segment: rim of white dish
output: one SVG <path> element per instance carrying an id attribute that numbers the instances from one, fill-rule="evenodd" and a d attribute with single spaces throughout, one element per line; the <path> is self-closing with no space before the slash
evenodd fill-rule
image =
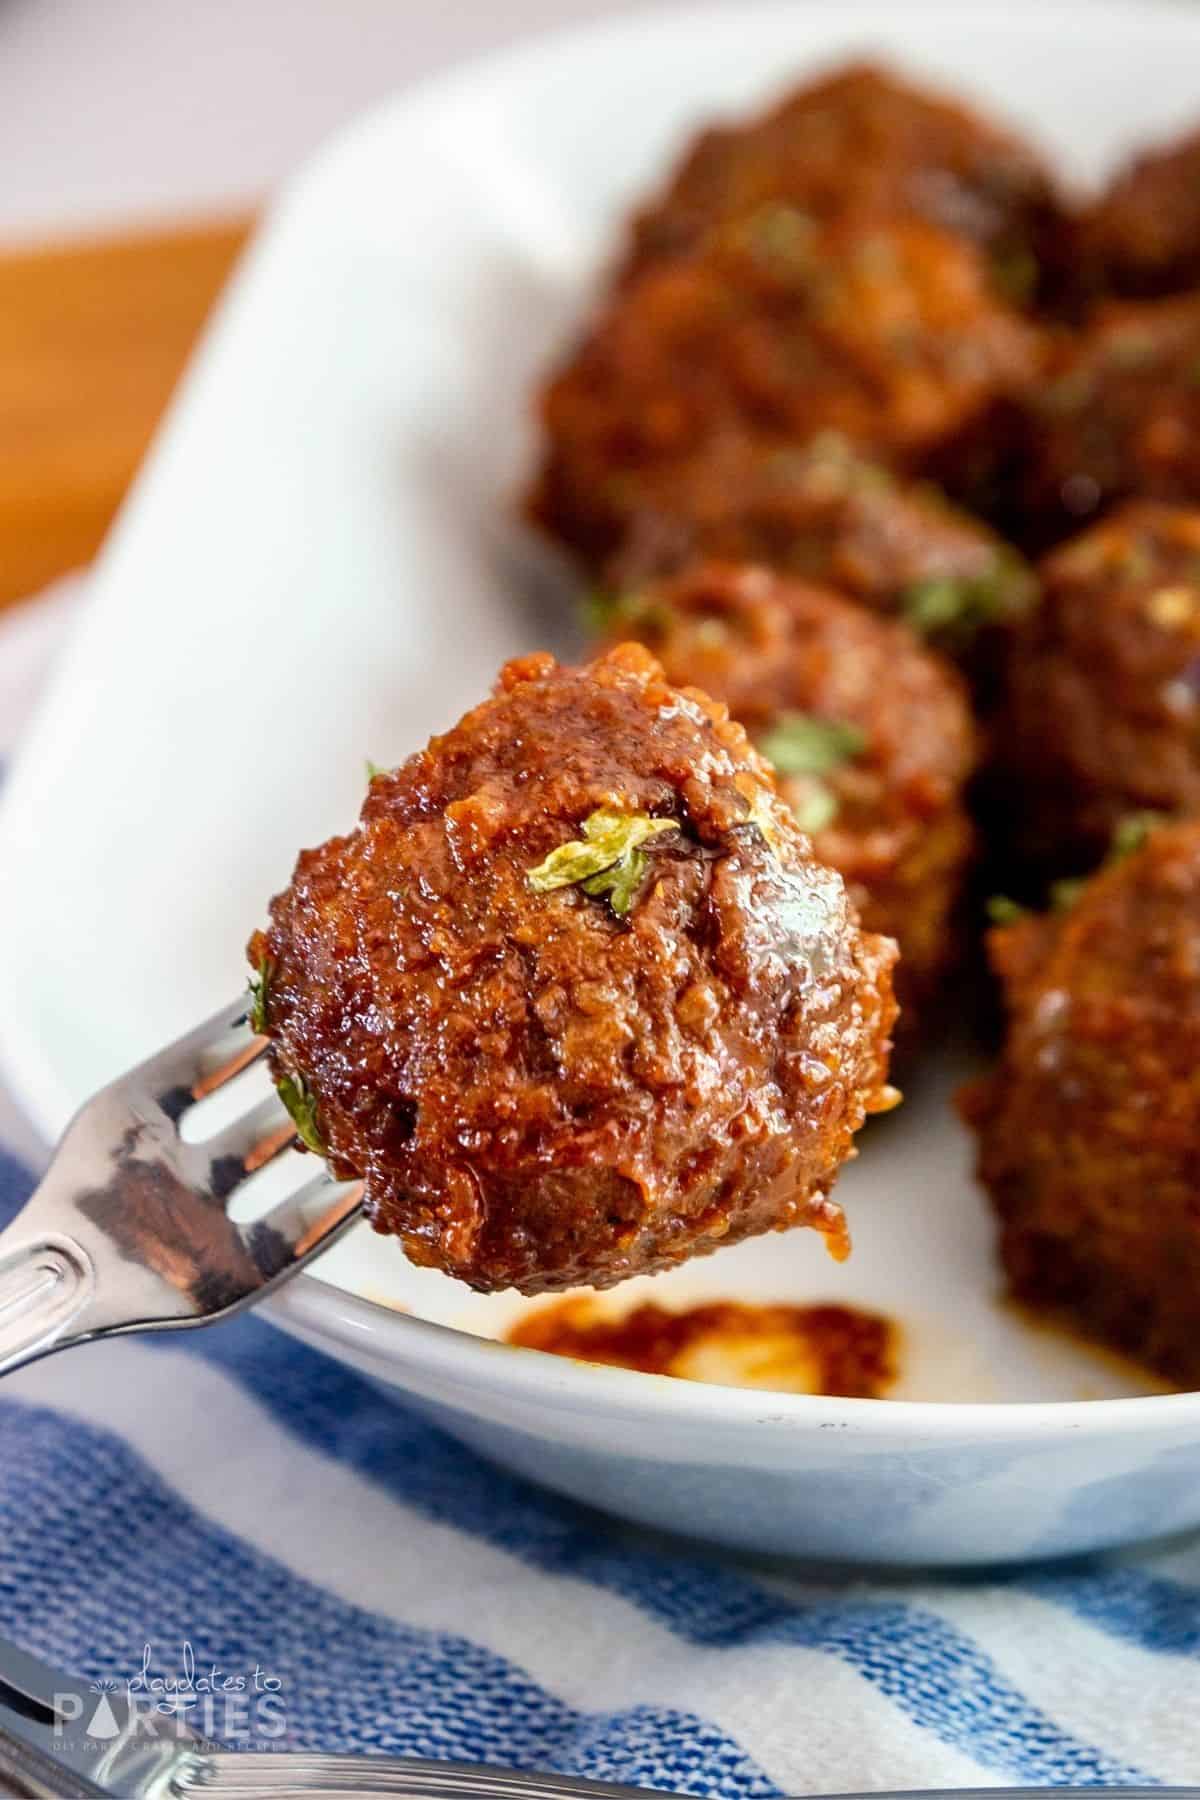
<path id="1" fill-rule="evenodd" d="M 259 1311 L 279 1326 L 384 1362 L 419 1362 L 457 1381 L 542 1400 L 550 1389 L 566 1400 L 655 1417 L 749 1426 L 836 1425 L 883 1437 L 960 1437 L 968 1417 L 972 1436 L 1138 1435 L 1193 1421 L 1200 1430 L 1200 1392 L 1075 1401 L 915 1401 L 802 1395 L 695 1382 L 569 1359 L 487 1338 L 412 1315 L 339 1288 L 316 1274 L 307 1272 L 264 1302 Z M 407 85 L 332 133 L 286 185 L 259 231 L 267 231 L 282 204 L 292 204 L 397 110 L 452 102 L 478 81 L 618 38 L 648 40 L 736 17 L 741 30 L 752 31 L 754 17 L 777 18 L 796 10 L 795 0 L 757 0 L 748 7 L 712 0 L 707 4 L 679 7 L 660 4 L 639 13 L 529 35 L 502 49 L 481 53 Z M 1058 39 L 1068 21 L 1090 32 L 1164 30 L 1200 40 L 1200 14 L 1173 0 L 988 0 L 972 12 L 971 32 L 995 36 L 1030 35 Z M 76 1107 L 39 1041 L 20 1032 L 0 1006 L 0 1058 L 12 1093 L 43 1136 L 52 1140 Z M 803 9 L 805 24 L 862 27 L 867 20 L 895 30 L 895 9 L 878 0 L 812 0 Z M 910 26 L 960 12 L 960 0 L 923 0 L 905 13 Z M 829 56 L 838 55 L 836 37 L 830 37 Z"/>
<path id="2" fill-rule="evenodd" d="M 807 1395 L 703 1383 L 572 1359 L 480 1336 L 360 1297 L 311 1274 L 297 1278 L 265 1302 L 260 1311 L 283 1329 L 344 1347 L 353 1356 L 383 1363 L 414 1363 L 478 1391 L 502 1388 L 506 1395 L 542 1404 L 550 1392 L 573 1406 L 684 1421 L 707 1421 L 735 1427 L 843 1427 L 868 1436 L 961 1438 L 967 1419 L 972 1437 L 1140 1435 L 1183 1423 L 1200 1428 L 1200 1392 L 1079 1401 L 1007 1402 L 896 1400 Z"/>

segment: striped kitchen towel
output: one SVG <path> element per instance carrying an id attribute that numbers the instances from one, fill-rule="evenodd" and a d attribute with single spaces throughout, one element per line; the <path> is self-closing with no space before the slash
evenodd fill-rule
<path id="1" fill-rule="evenodd" d="M 108 1684 L 140 1683 L 210 1734 L 243 1746 L 403 1753 L 572 1772 L 689 1794 L 731 1797 L 965 1785 L 1200 1781 L 1200 1544 L 997 1578 L 856 1580 L 784 1572 L 640 1536 L 494 1469 L 360 1378 L 251 1317 L 209 1333 L 104 1344 L 21 1371 L 0 1387 L 0 1631 L 94 1685 L 98 1713 Z M 29 1138 L 21 1160 L 0 1149 L 0 1221 L 9 1218 L 31 1186 Z"/>

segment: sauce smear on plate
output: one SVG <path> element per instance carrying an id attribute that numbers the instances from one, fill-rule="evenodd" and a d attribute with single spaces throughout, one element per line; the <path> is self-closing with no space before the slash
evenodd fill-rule
<path id="1" fill-rule="evenodd" d="M 755 1305 L 726 1301 L 701 1303 L 677 1312 L 648 1302 L 619 1317 L 603 1311 L 592 1300 L 571 1298 L 530 1312 L 507 1334 L 510 1343 L 576 1359 L 705 1382 L 785 1392 L 870 1398 L 882 1396 L 897 1378 L 898 1329 L 885 1317 L 840 1305 Z"/>

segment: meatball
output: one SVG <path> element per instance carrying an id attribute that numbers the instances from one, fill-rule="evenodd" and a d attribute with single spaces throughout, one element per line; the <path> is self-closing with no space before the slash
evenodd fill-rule
<path id="1" fill-rule="evenodd" d="M 364 1180 L 366 1212 L 377 1230 L 398 1236 L 409 1256 L 488 1291 L 512 1286 L 531 1293 L 657 1271 L 760 1231 L 811 1223 L 843 1254 L 845 1223 L 829 1189 L 866 1114 L 893 1102 L 886 1080 L 895 945 L 860 930 L 840 876 L 818 863 L 740 727 L 703 695 L 672 690 L 646 649 L 627 644 L 583 669 L 561 668 L 546 654 L 508 664 L 492 697 L 395 771 L 374 776 L 357 829 L 301 856 L 291 886 L 272 902 L 269 927 L 250 941 L 282 1089 L 338 1172 Z"/>
<path id="2" fill-rule="evenodd" d="M 792 93 L 756 120 L 706 130 L 691 146 L 662 196 L 636 217 L 627 266 L 635 269 L 690 249 L 720 225 L 775 206 L 795 207 L 823 219 L 851 210 L 917 218 L 968 239 L 988 257 L 996 283 L 1009 298 L 1024 301 L 1037 286 L 1040 256 L 1055 234 L 1060 211 L 1046 170 L 1029 146 L 945 98 L 912 87 L 881 67 L 854 63 Z"/>
<path id="3" fill-rule="evenodd" d="M 1157 298 L 1200 286 L 1200 130 L 1169 145 L 1140 155 L 1119 172 L 1099 200 L 1082 214 L 1075 229 L 1075 253 L 1084 291 L 1133 298 Z"/>
<path id="4" fill-rule="evenodd" d="M 1132 501 L 1045 559 L 1042 568 L 1042 604 L 1014 638 L 1000 742 L 1007 813 L 1022 851 L 1036 864 L 1094 865 L 1124 817 L 1135 811 L 1200 812 L 1200 511 Z"/>
<path id="5" fill-rule="evenodd" d="M 1013 1295 L 1028 1304 L 1055 1309 L 1099 1341 L 1134 1355 L 1172 1381 L 1200 1387 L 1200 1336 L 1196 1329 L 1200 1274 L 1200 889 L 1200 823 L 1187 821 L 1153 831 L 1138 851 L 1090 878 L 1068 909 L 1026 919 L 991 933 L 989 949 L 1009 1014 L 1007 1039 L 996 1071 L 966 1091 L 962 1108 L 979 1135 L 979 1171 L 999 1217 L 1001 1257 Z"/>
<path id="6" fill-rule="evenodd" d="M 1108 306 L 1061 354 L 1052 379 L 1030 391 L 1022 403 L 1020 501 L 1030 535 L 1043 543 L 1055 541 L 1121 499 L 1137 496 L 1184 503 L 1200 501 L 1200 294 L 1182 299 Z"/>
<path id="7" fill-rule="evenodd" d="M 799 213 L 775 213 L 768 232 L 756 218 L 730 227 L 703 249 L 650 269 L 604 305 L 582 342 L 542 392 L 541 409 L 548 445 L 531 508 L 533 515 L 591 557 L 613 550 L 623 525 L 661 481 L 672 479 L 731 436 L 774 447 L 803 445 L 824 431 L 837 431 L 861 449 L 900 467 L 916 466 L 938 445 L 962 431 L 1001 394 L 1030 380 L 1040 357 L 1041 335 L 989 293 L 982 263 L 972 247 L 923 223 L 841 219 L 819 227 Z"/>
<path id="8" fill-rule="evenodd" d="M 935 487 L 903 481 L 861 457 L 837 434 L 825 434 L 803 449 L 724 438 L 665 482 L 643 484 L 619 547 L 603 566 L 607 587 L 621 593 L 706 557 L 733 562 L 761 562 L 779 571 L 835 587 L 871 609 L 900 616 L 940 648 L 979 662 L 984 640 L 1000 635 L 1032 605 L 1035 588 L 1031 570 L 1019 555 L 971 516 L 952 507 Z"/>
<path id="9" fill-rule="evenodd" d="M 834 593 L 750 567 L 709 563 L 627 596 L 614 607 L 613 631 L 635 633 L 654 650 L 672 684 L 698 686 L 724 703 L 776 769 L 780 790 L 821 861 L 840 871 L 866 928 L 895 938 L 901 951 L 896 980 L 903 1025 L 933 992 L 952 959 L 956 910 L 973 841 L 963 793 L 974 763 L 975 735 L 965 688 L 958 673 L 922 646 L 903 625 L 870 614 Z"/>

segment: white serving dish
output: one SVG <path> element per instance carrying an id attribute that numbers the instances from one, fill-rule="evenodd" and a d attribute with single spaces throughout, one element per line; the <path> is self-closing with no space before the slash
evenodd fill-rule
<path id="1" fill-rule="evenodd" d="M 1171 6 L 1087 4 L 1065 7 L 738 6 L 652 14 L 528 45 L 401 96 L 338 139 L 284 193 L 241 272 L 99 565 L 91 605 L 8 784 L 0 819 L 0 1038 L 10 1075 L 49 1134 L 92 1089 L 241 985 L 241 945 L 302 846 L 353 820 L 361 797 L 363 758 L 396 759 L 480 696 L 504 656 L 555 637 L 529 597 L 546 571 L 507 510 L 529 448 L 525 397 L 580 305 L 615 219 L 693 124 L 851 51 L 881 49 L 1006 111 L 1085 180 L 1132 142 L 1200 115 L 1200 13 Z M 269 1305 L 274 1321 L 416 1399 L 460 1437 L 518 1471 L 638 1521 L 761 1552 L 898 1563 L 968 1563 L 1074 1552 L 1200 1525 L 1200 1394 L 1155 1396 L 1129 1371 L 1024 1326 L 997 1302 L 986 1207 L 969 1178 L 970 1146 L 946 1104 L 958 1072 L 947 1057 L 897 1118 L 873 1128 L 841 1188 L 859 1246 L 849 1266 L 833 1266 L 811 1233 L 747 1244 L 653 1284 L 656 1295 L 836 1299 L 881 1307 L 903 1323 L 904 1371 L 896 1400 L 849 1401 L 738 1391 L 565 1362 L 492 1342 L 522 1303 L 478 1297 L 407 1265 L 394 1246 L 361 1232 Z"/>

